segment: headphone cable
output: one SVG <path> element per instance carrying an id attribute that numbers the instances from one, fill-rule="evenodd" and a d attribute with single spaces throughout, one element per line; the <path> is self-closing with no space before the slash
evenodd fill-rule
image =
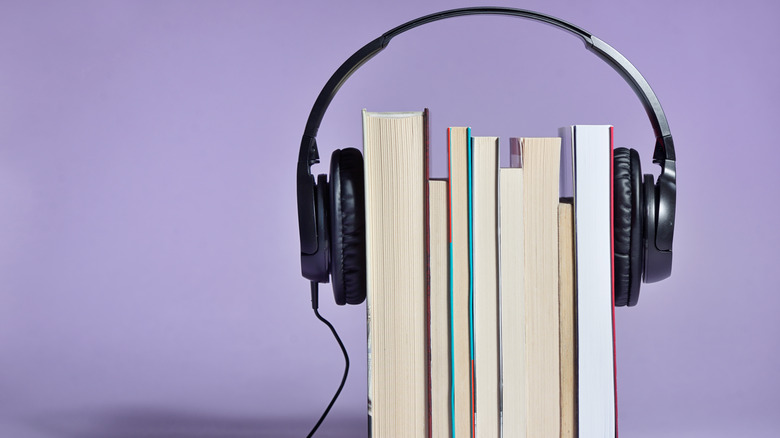
<path id="1" fill-rule="evenodd" d="M 346 364 L 342 380 L 335 394 L 322 415 L 311 431 L 307 436 L 307 438 L 311 438 L 317 430 L 328 414 L 342 390 L 347 378 L 349 367 L 349 358 L 345 347 L 332 324 L 322 317 L 318 311 L 318 283 L 312 280 L 311 287 L 312 307 L 317 318 L 329 327 L 340 347 L 344 356 Z"/>

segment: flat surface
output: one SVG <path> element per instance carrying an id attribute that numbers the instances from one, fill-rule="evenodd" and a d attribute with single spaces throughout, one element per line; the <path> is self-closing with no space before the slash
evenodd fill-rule
<path id="1" fill-rule="evenodd" d="M 47 438 L 51 437 L 68 438 L 214 438 L 299 438 L 305 436 L 314 424 L 309 418 L 289 419 L 278 418 L 214 416 L 204 412 L 181 412 L 147 409 L 118 409 L 113 411 L 76 411 L 51 415 L 21 424 L 4 424 L 2 431 L 7 436 L 17 436 L 33 438 Z M 362 419 L 333 419 L 322 425 L 315 436 L 327 438 L 367 438 L 365 423 Z"/>

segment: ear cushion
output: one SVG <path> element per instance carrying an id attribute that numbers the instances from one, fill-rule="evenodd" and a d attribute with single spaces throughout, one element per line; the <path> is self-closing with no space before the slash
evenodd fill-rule
<path id="1" fill-rule="evenodd" d="M 334 295 L 337 304 L 360 304 L 365 300 L 366 294 L 365 230 L 364 183 L 363 161 L 360 151 L 354 148 L 348 148 L 341 150 L 335 150 L 331 156 L 330 175 L 330 199 L 331 271 Z"/>
<path id="2" fill-rule="evenodd" d="M 613 164 L 614 180 L 613 192 L 614 212 L 613 222 L 614 248 L 615 306 L 634 306 L 638 301 L 643 261 L 642 234 L 642 216 L 644 209 L 643 200 L 641 166 L 638 153 L 635 149 L 617 148 L 614 152 Z"/>

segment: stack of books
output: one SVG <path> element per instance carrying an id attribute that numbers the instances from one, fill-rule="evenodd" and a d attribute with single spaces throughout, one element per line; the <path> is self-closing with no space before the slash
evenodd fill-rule
<path id="1" fill-rule="evenodd" d="M 499 168 L 500 146 L 497 137 L 473 136 L 470 128 L 455 127 L 447 129 L 448 178 L 439 180 L 429 176 L 428 111 L 388 113 L 363 111 L 366 214 L 369 420 L 372 438 L 421 437 L 489 438 L 616 437 L 616 410 L 612 254 L 612 126 L 573 126 L 562 129 L 556 138 L 518 138 L 509 140 L 510 168 Z"/>

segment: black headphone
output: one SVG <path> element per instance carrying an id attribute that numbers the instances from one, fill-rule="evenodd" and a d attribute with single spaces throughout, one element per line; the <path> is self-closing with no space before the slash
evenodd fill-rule
<path id="1" fill-rule="evenodd" d="M 313 282 L 326 283 L 332 278 L 336 304 L 361 304 L 366 296 L 365 229 L 363 162 L 360 151 L 350 148 L 334 151 L 330 163 L 330 181 L 326 175 L 318 175 L 316 185 L 310 167 L 319 162 L 316 134 L 329 104 L 344 82 L 362 65 L 386 47 L 393 37 L 424 24 L 456 16 L 489 14 L 517 16 L 547 23 L 572 33 L 583 39 L 587 48 L 609 64 L 627 81 L 641 101 L 650 119 L 656 138 L 653 162 L 660 165 L 662 171 L 655 183 L 652 175 L 642 175 L 639 156 L 635 149 L 618 148 L 614 150 L 614 246 L 615 306 L 636 305 L 639 296 L 640 278 L 647 283 L 659 281 L 671 275 L 676 196 L 676 160 L 672 137 L 665 115 L 655 94 L 640 72 L 618 51 L 583 29 L 551 16 L 527 10 L 499 7 L 480 7 L 448 10 L 424 16 L 400 25 L 365 45 L 346 60 L 330 78 L 320 93 L 309 115 L 301 143 L 297 167 L 297 191 L 302 275 Z"/>

